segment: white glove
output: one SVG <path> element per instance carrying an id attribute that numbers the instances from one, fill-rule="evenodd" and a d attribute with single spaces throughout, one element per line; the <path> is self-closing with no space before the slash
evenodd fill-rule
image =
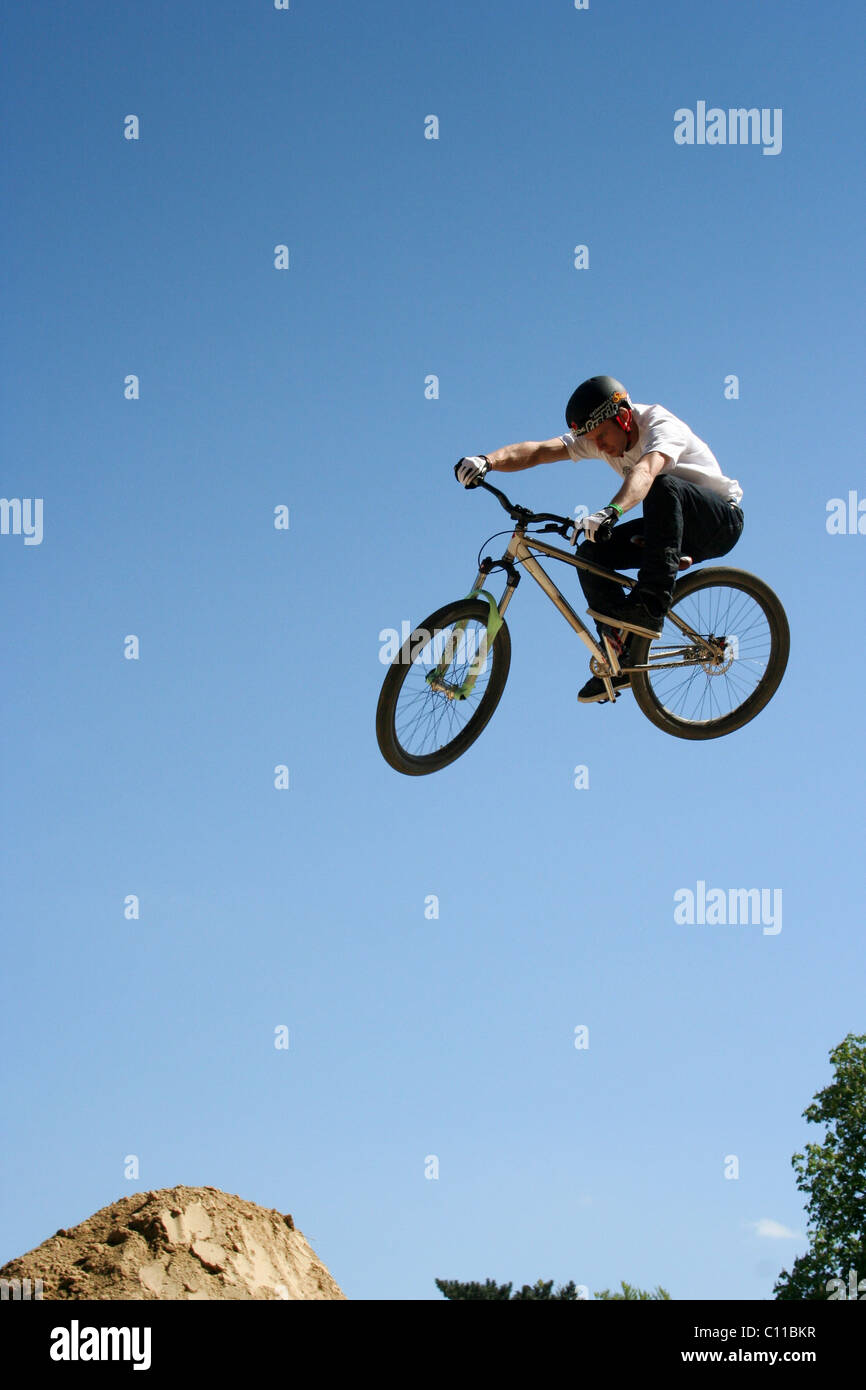
<path id="1" fill-rule="evenodd" d="M 619 518 L 619 514 L 615 508 L 610 505 L 582 519 L 577 523 L 570 539 L 572 544 L 576 544 L 582 531 L 589 541 L 609 539 L 613 527 Z"/>
<path id="2" fill-rule="evenodd" d="M 482 480 L 491 465 L 485 456 L 472 456 L 459 459 L 456 469 L 456 478 L 465 487 L 469 487 Z"/>

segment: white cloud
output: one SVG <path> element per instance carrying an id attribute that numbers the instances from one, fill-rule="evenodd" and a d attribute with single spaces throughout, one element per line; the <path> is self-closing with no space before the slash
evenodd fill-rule
<path id="1" fill-rule="evenodd" d="M 758 1237 L 774 1239 L 801 1239 L 800 1233 L 791 1230 L 777 1221 L 767 1218 L 762 1218 L 757 1221 L 749 1223 Z"/>

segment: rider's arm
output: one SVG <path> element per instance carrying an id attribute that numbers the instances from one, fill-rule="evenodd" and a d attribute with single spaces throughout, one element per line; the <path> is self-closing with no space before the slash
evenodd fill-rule
<path id="1" fill-rule="evenodd" d="M 561 438 L 557 437 L 543 442 L 528 441 L 507 446 L 486 455 L 491 469 L 495 471 L 510 472 L 520 471 L 542 464 L 566 460 L 570 456 Z"/>
<path id="2" fill-rule="evenodd" d="M 652 451 L 641 457 L 626 475 L 622 487 L 610 501 L 624 513 L 642 502 L 649 490 L 655 478 L 662 470 L 668 461 L 667 456 L 657 451 Z"/>

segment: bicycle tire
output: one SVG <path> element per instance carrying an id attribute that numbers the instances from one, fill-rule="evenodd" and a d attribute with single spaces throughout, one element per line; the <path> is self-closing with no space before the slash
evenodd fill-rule
<path id="1" fill-rule="evenodd" d="M 503 621 L 487 654 L 491 670 L 482 692 L 473 691 L 466 701 L 468 717 L 454 736 L 427 752 L 420 753 L 405 745 L 406 731 L 397 732 L 397 716 L 400 697 L 409 674 L 424 663 L 418 660 L 428 648 L 422 644 L 461 622 L 475 623 L 486 631 L 489 614 L 489 605 L 482 601 L 463 599 L 440 608 L 412 631 L 393 660 L 383 682 L 376 713 L 376 735 L 379 748 L 386 762 L 397 771 L 412 776 L 424 775 L 440 770 L 455 761 L 475 742 L 491 718 L 501 698 L 510 668 L 511 644 L 508 629 Z M 419 684 L 417 700 L 430 702 L 422 705 L 418 718 L 431 723 L 438 713 L 452 728 L 457 716 L 448 709 L 465 702 L 451 699 L 427 687 L 426 693 Z M 470 663 L 464 660 L 464 671 Z"/>
<path id="2" fill-rule="evenodd" d="M 790 633 L 786 614 L 778 597 L 764 581 L 746 571 L 718 567 L 698 571 L 679 580 L 675 586 L 671 612 L 686 604 L 698 594 L 713 589 L 748 596 L 757 606 L 765 622 L 769 649 L 764 670 L 751 693 L 733 708 L 709 718 L 688 719 L 670 708 L 662 691 L 663 681 L 653 682 L 653 672 L 635 672 L 631 678 L 632 690 L 639 708 L 654 725 L 673 736 L 691 740 L 702 740 L 728 735 L 747 724 L 764 708 L 777 690 L 786 669 L 790 645 Z M 637 636 L 631 642 L 631 664 L 644 665 L 649 663 L 653 645 L 663 646 L 677 630 L 671 624 L 659 639 Z M 712 698 L 710 682 L 718 677 L 704 665 L 710 702 Z M 720 600 L 712 606 L 720 620 L 722 605 Z"/>

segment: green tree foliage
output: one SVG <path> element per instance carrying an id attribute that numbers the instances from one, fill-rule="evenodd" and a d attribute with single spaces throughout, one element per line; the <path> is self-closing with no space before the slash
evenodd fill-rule
<path id="1" fill-rule="evenodd" d="M 613 1292 L 606 1290 L 595 1293 L 596 1299 L 605 1301 L 634 1300 L 670 1300 L 671 1295 L 659 1285 L 653 1292 L 645 1291 L 630 1285 L 622 1280 L 621 1285 L 621 1291 Z"/>
<path id="2" fill-rule="evenodd" d="M 791 1273 L 784 1269 L 773 1290 L 777 1300 L 818 1300 L 828 1298 L 828 1281 L 841 1278 L 847 1288 L 851 1268 L 866 1278 L 866 1035 L 849 1034 L 829 1055 L 835 1071 L 832 1082 L 817 1094 L 803 1113 L 807 1122 L 828 1125 L 824 1142 L 806 1144 L 805 1153 L 795 1153 L 792 1158 L 799 1189 L 810 1196 L 807 1203 L 809 1251 L 795 1260 Z"/>
<path id="3" fill-rule="evenodd" d="M 517 1293 L 512 1294 L 512 1283 L 500 1285 L 488 1278 L 483 1285 L 477 1282 L 465 1282 L 435 1279 L 436 1287 L 450 1300 L 501 1299 L 520 1300 L 524 1299 L 545 1300 L 580 1301 L 577 1287 L 573 1281 L 561 1286 L 554 1292 L 552 1280 L 546 1282 L 540 1279 L 532 1286 L 524 1284 Z M 610 1292 L 606 1290 L 595 1295 L 599 1300 L 670 1299 L 670 1294 L 659 1287 L 652 1293 L 641 1290 L 622 1282 L 622 1292 Z"/>
<path id="4" fill-rule="evenodd" d="M 573 1281 L 553 1291 L 553 1281 L 545 1282 L 539 1279 L 534 1286 L 523 1285 L 520 1291 L 512 1295 L 512 1299 L 518 1299 L 580 1301 L 577 1289 Z"/>
<path id="5" fill-rule="evenodd" d="M 483 1285 L 477 1282 L 462 1283 L 458 1281 L 435 1279 L 436 1285 L 448 1300 L 510 1299 L 511 1295 L 512 1284 L 498 1285 L 495 1281 L 487 1279 Z"/>

